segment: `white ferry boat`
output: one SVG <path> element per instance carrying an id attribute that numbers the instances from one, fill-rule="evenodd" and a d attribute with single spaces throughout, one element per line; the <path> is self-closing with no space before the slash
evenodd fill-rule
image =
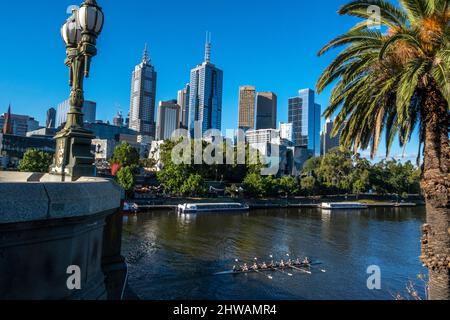
<path id="1" fill-rule="evenodd" d="M 232 212 L 245 212 L 249 211 L 249 207 L 247 204 L 235 203 L 198 203 L 194 204 L 190 203 L 180 204 L 178 207 L 178 213 L 185 214 L 209 213 Z"/>
<path id="2" fill-rule="evenodd" d="M 325 203 L 325 202 L 320 205 L 321 210 L 322 209 L 327 210 L 349 210 L 364 209 L 368 209 L 368 205 L 367 205 L 360 203 L 346 202 L 348 203 Z"/>

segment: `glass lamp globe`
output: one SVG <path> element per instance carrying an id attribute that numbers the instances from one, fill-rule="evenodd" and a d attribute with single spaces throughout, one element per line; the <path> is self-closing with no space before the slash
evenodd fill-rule
<path id="1" fill-rule="evenodd" d="M 79 42 L 81 39 L 81 31 L 78 26 L 77 23 L 76 19 L 73 15 L 72 17 L 68 19 L 66 23 L 61 27 L 61 35 L 66 45 L 70 47 L 76 47 Z"/>
<path id="2" fill-rule="evenodd" d="M 78 22 L 83 32 L 94 34 L 97 36 L 101 33 L 103 27 L 104 21 L 104 15 L 102 9 L 97 5 L 95 0 L 86 0 L 82 5 L 79 10 L 78 15 Z"/>

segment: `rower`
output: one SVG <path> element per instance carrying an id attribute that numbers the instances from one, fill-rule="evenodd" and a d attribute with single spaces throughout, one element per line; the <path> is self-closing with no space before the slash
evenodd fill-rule
<path id="1" fill-rule="evenodd" d="M 247 265 L 246 262 L 242 268 L 243 273 L 244 272 L 248 272 L 249 270 Z"/>
<path id="2" fill-rule="evenodd" d="M 258 270 L 258 266 L 256 262 L 255 262 L 252 267 L 253 270 L 256 271 Z"/>
<path id="3" fill-rule="evenodd" d="M 269 265 L 269 268 L 274 268 L 275 267 L 274 262 L 273 260 L 272 260 Z"/>
<path id="4" fill-rule="evenodd" d="M 292 261 L 293 260 L 289 259 L 286 264 L 288 267 L 292 266 Z"/>
<path id="5" fill-rule="evenodd" d="M 285 266 L 285 264 L 283 260 L 281 260 L 279 266 L 280 268 L 284 268 Z"/>
<path id="6" fill-rule="evenodd" d="M 300 259 L 298 257 L 295 262 L 295 265 L 301 265 Z"/>
<path id="7" fill-rule="evenodd" d="M 267 269 L 267 266 L 265 262 L 263 262 L 262 266 L 261 264 L 261 269 Z"/>
<path id="8" fill-rule="evenodd" d="M 236 266 L 237 265 L 234 265 L 232 270 L 234 271 L 232 272 L 238 272 L 238 270 Z"/>
<path id="9" fill-rule="evenodd" d="M 304 257 L 306 258 L 303 260 L 302 264 L 307 265 L 307 266 L 311 264 L 311 263 L 308 257 Z"/>

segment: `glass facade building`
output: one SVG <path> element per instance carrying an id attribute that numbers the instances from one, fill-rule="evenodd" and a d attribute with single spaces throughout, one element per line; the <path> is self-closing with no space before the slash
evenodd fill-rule
<path id="1" fill-rule="evenodd" d="M 155 114 L 156 94 L 157 74 L 154 67 L 151 63 L 146 46 L 141 63 L 136 66 L 132 76 L 130 110 L 129 128 L 138 132 L 143 135 L 155 137 Z"/>
<path id="2" fill-rule="evenodd" d="M 89 101 L 85 100 L 82 107 L 83 119 L 84 123 L 95 123 L 96 119 L 96 102 Z M 56 126 L 57 128 L 63 125 L 67 122 L 67 116 L 70 109 L 70 100 L 68 99 L 61 103 L 57 106 L 56 121 Z"/>
<path id="3" fill-rule="evenodd" d="M 257 95 L 257 105 L 256 128 L 257 130 L 266 129 L 276 129 L 277 119 L 277 95 L 272 92 L 259 92 Z"/>
<path id="4" fill-rule="evenodd" d="M 209 129 L 214 129 L 221 130 L 222 110 L 223 71 L 210 62 L 210 54 L 211 44 L 207 41 L 206 48 L 205 61 L 201 64 L 191 70 L 190 81 L 189 108 L 189 114 L 188 129 L 191 135 L 194 136 L 195 122 L 199 121 L 201 125 L 202 135 Z"/>
<path id="5" fill-rule="evenodd" d="M 292 123 L 293 127 L 293 138 L 295 146 L 304 147 L 311 151 L 316 155 L 320 155 L 321 106 L 315 102 L 315 92 L 310 89 L 304 89 L 299 91 L 298 97 L 289 98 L 289 123 Z"/>

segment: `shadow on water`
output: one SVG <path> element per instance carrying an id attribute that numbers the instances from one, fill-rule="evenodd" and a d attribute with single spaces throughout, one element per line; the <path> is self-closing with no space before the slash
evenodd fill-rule
<path id="1" fill-rule="evenodd" d="M 420 227 L 425 218 L 425 208 L 377 208 L 361 211 L 322 212 L 316 209 L 299 209 L 261 210 L 241 215 L 220 214 L 187 216 L 169 212 L 151 212 L 124 219 L 124 239 L 123 250 L 130 267 L 130 284 L 143 299 L 288 299 L 392 299 L 391 293 L 404 292 L 407 282 L 416 279 L 417 275 L 425 272 L 420 263 Z M 269 262 L 271 254 L 277 259 L 285 259 L 288 252 L 291 257 L 308 256 L 323 262 L 326 273 L 314 269 L 312 276 L 294 271 L 292 277 L 280 272 L 272 274 L 272 280 L 261 274 L 214 276 L 214 273 L 231 269 L 236 259 L 249 263 L 256 257 Z M 367 289 L 367 268 L 374 264 L 381 268 L 382 290 L 372 291 Z"/>

